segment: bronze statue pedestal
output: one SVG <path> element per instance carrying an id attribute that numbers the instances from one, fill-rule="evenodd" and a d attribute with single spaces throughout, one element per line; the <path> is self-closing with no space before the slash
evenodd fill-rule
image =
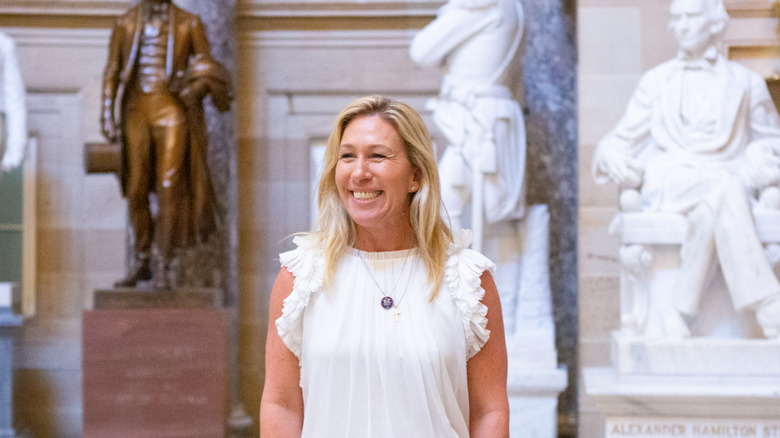
<path id="1" fill-rule="evenodd" d="M 84 438 L 113 436 L 134 437 L 171 437 L 176 436 L 225 437 L 229 402 L 229 385 L 227 336 L 229 317 L 220 305 L 223 292 L 218 289 L 185 288 L 169 291 L 118 288 L 111 290 L 97 290 L 94 294 L 94 309 L 83 313 L 83 434 Z"/>
<path id="2" fill-rule="evenodd" d="M 94 309 L 99 310 L 116 309 L 146 309 L 157 308 L 200 309 L 220 309 L 223 293 L 221 289 L 213 288 L 199 288 L 189 287 L 170 290 L 161 290 L 134 288 L 124 288 L 119 287 L 111 289 L 101 289 L 94 291 Z"/>

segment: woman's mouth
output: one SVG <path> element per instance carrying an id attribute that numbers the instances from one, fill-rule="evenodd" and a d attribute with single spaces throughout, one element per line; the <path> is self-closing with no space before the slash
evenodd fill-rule
<path id="1" fill-rule="evenodd" d="M 358 200 L 369 200 L 374 199 L 380 196 L 382 192 L 383 191 L 380 190 L 376 191 L 369 191 L 365 192 L 353 191 L 352 193 L 354 198 Z"/>

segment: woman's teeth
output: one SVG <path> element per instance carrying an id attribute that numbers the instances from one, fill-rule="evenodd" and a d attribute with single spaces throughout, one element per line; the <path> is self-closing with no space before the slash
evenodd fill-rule
<path id="1" fill-rule="evenodd" d="M 354 191 L 353 194 L 354 197 L 359 200 L 368 200 L 373 199 L 377 197 L 381 194 L 381 191 L 364 192 L 360 192 Z"/>

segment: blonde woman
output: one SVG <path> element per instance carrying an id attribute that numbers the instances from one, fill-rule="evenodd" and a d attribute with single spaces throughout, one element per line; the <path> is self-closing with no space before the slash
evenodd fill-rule
<path id="1" fill-rule="evenodd" d="M 467 232 L 454 236 L 441 217 L 439 180 L 430 136 L 420 116 L 410 106 L 377 95 L 352 101 L 340 114 L 328 142 L 319 195 L 319 217 L 316 230 L 293 239 L 298 248 L 280 255 L 282 267 L 272 291 L 266 353 L 266 378 L 260 412 L 261 437 L 460 437 L 508 437 L 509 414 L 506 387 L 507 361 L 499 298 L 491 273 L 495 264 L 480 254 L 469 249 Z"/>

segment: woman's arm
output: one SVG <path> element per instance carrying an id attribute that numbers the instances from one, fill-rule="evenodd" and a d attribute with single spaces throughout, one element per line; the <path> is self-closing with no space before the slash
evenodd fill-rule
<path id="1" fill-rule="evenodd" d="M 482 303 L 488 307 L 487 320 L 487 327 L 490 331 L 490 338 L 478 353 L 468 360 L 467 369 L 470 411 L 470 438 L 509 438 L 509 409 L 507 393 L 507 356 L 504 330 L 500 300 L 492 275 L 486 271 L 481 277 L 481 286 L 485 291 Z"/>
<path id="2" fill-rule="evenodd" d="M 303 403 L 301 389 L 299 385 L 300 371 L 298 358 L 290 351 L 279 336 L 275 322 L 282 314 L 283 300 L 292 293 L 294 277 L 286 268 L 282 268 L 279 273 L 274 284 L 270 300 L 269 323 L 266 345 L 266 374 L 260 409 L 260 437 L 282 438 L 293 437 L 299 438 L 301 434 L 303 419 Z"/>

